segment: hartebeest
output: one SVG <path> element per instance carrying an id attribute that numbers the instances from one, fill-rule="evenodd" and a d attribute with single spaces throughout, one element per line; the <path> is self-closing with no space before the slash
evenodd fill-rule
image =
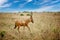
<path id="1" fill-rule="evenodd" d="M 14 29 L 18 27 L 18 33 L 19 31 L 20 33 L 19 28 L 23 26 L 25 28 L 26 26 L 31 33 L 30 27 L 27 25 L 31 22 L 34 23 L 32 15 L 32 11 L 30 17 L 30 18 L 25 20 L 24 22 L 20 21 L 15 21 L 15 25 Z"/>

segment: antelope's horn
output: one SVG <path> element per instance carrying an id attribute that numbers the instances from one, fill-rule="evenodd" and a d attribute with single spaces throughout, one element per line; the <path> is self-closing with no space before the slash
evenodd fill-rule
<path id="1" fill-rule="evenodd" d="M 31 17 L 33 15 L 32 11 L 31 13 Z"/>

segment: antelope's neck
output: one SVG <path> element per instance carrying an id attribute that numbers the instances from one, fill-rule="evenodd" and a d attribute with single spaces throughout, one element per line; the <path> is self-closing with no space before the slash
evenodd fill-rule
<path id="1" fill-rule="evenodd" d="M 28 19 L 24 22 L 27 24 L 31 23 L 30 22 L 30 19 Z"/>

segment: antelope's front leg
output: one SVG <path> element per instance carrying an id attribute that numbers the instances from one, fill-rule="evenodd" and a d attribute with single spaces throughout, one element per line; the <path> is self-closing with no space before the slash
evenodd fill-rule
<path id="1" fill-rule="evenodd" d="M 25 26 L 23 26 L 23 31 L 25 34 Z"/>
<path id="2" fill-rule="evenodd" d="M 30 27 L 27 25 L 28 30 L 31 32 Z"/>
<path id="3" fill-rule="evenodd" d="M 25 26 L 24 25 L 23 30 L 25 30 Z"/>
<path id="4" fill-rule="evenodd" d="M 28 30 L 30 31 L 30 35 L 32 36 L 32 33 L 29 26 L 27 25 Z"/>

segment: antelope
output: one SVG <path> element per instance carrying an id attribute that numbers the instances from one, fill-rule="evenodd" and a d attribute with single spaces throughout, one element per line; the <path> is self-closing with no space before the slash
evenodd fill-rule
<path id="1" fill-rule="evenodd" d="M 15 21 L 15 25 L 14 29 L 16 29 L 18 26 L 18 32 L 21 32 L 19 31 L 20 27 L 24 27 L 25 28 L 26 26 L 31 33 L 30 27 L 27 25 L 31 22 L 34 23 L 32 16 L 32 11 L 30 17 L 30 18 L 25 20 L 24 22 L 20 21 Z"/>

